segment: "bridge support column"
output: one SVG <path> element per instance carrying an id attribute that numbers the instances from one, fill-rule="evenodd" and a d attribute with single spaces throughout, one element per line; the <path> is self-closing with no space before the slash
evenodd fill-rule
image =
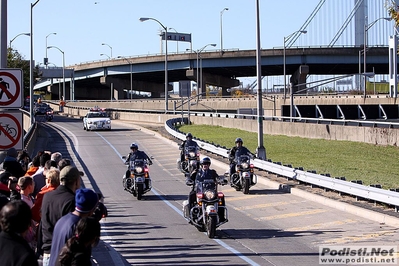
<path id="1" fill-rule="evenodd" d="M 202 76 L 202 84 L 201 88 L 198 88 L 198 94 L 199 94 L 206 91 L 206 84 L 222 87 L 222 95 L 228 95 L 227 89 L 233 87 L 239 86 L 240 83 L 238 79 L 217 75 L 211 74 L 203 71 Z M 186 75 L 188 79 L 196 81 L 197 75 L 196 69 L 191 69 L 186 71 Z"/>
<path id="2" fill-rule="evenodd" d="M 298 92 L 296 91 L 301 91 L 306 89 L 306 76 L 308 75 L 309 71 L 309 66 L 307 65 L 301 65 L 295 73 L 291 76 L 290 80 L 292 92 L 293 93 Z"/>

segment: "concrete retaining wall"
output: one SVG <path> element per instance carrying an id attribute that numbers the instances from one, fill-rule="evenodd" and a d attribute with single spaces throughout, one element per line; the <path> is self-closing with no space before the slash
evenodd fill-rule
<path id="1" fill-rule="evenodd" d="M 399 130 L 391 128 L 378 128 L 350 126 L 311 124 L 276 121 L 263 121 L 263 128 L 264 134 L 294 136 L 298 137 L 333 140 L 341 140 L 361 142 L 379 145 L 385 145 L 396 146 L 399 141 Z M 192 115 L 190 118 L 193 124 L 202 124 L 232 128 L 244 129 L 251 132 L 258 132 L 258 127 L 257 120 L 253 119 L 239 119 L 214 117 L 196 116 Z M 136 121 L 139 123 L 145 123 L 164 124 L 168 119 L 181 117 L 181 115 L 174 115 L 154 114 L 125 112 L 118 111 L 111 114 L 113 119 Z M 82 109 L 75 107 L 65 107 L 65 114 L 76 117 L 82 117 L 87 113 L 88 109 Z"/>

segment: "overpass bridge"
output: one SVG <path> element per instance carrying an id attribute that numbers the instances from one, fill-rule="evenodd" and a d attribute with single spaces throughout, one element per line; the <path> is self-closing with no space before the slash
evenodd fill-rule
<path id="1" fill-rule="evenodd" d="M 69 69 L 73 69 L 73 78 L 66 78 L 66 99 L 96 99 L 103 100 L 110 99 L 111 94 L 110 89 L 114 91 L 113 95 L 118 99 L 129 98 L 124 95 L 124 91 L 130 91 L 130 82 L 132 82 L 132 90 L 137 91 L 150 92 L 154 98 L 162 97 L 164 92 L 165 56 L 161 55 L 127 57 L 83 63 L 67 67 Z M 337 75 L 358 74 L 362 63 L 360 55 L 363 47 L 299 47 L 287 49 L 281 48 L 261 49 L 261 76 L 268 76 L 283 75 L 285 65 L 286 72 L 294 85 L 306 83 L 306 78 L 310 75 Z M 198 82 L 197 78 L 202 79 L 202 85 L 198 92 L 204 92 L 206 84 L 221 87 L 223 91 L 223 95 L 227 95 L 227 89 L 238 86 L 240 77 L 256 76 L 256 50 L 227 50 L 222 53 L 215 51 L 203 51 L 199 57 L 194 51 L 168 55 L 168 82 L 176 82 L 186 80 Z M 377 74 L 389 74 L 389 47 L 369 47 L 367 51 L 367 65 L 366 72 L 373 72 Z M 59 98 L 59 85 L 54 80 L 40 83 L 35 86 L 35 90 L 45 90 L 52 94 L 55 99 Z M 58 83 L 63 82 L 63 80 L 58 79 Z M 286 59 L 284 65 L 284 52 Z M 172 90 L 171 84 L 168 90 Z"/>

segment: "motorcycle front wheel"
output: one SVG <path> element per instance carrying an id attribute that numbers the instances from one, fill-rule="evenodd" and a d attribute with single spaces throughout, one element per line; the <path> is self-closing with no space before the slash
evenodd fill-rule
<path id="1" fill-rule="evenodd" d="M 249 194 L 250 182 L 251 181 L 247 179 L 243 179 L 243 194 Z"/>
<path id="2" fill-rule="evenodd" d="M 140 200 L 142 199 L 143 192 L 144 188 L 143 190 L 143 184 L 138 184 L 137 187 L 137 199 Z"/>
<path id="3" fill-rule="evenodd" d="M 214 238 L 216 233 L 216 229 L 217 217 L 215 216 L 209 216 L 207 220 L 207 234 L 209 238 Z"/>

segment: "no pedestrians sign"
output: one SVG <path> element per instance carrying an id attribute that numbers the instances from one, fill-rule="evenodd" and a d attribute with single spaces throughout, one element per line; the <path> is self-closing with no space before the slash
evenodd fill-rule
<path id="1" fill-rule="evenodd" d="M 21 69 L 0 69 L 0 108 L 4 108 L 8 109 L 13 108 L 18 108 L 18 109 L 22 107 L 22 91 L 23 77 Z"/>

